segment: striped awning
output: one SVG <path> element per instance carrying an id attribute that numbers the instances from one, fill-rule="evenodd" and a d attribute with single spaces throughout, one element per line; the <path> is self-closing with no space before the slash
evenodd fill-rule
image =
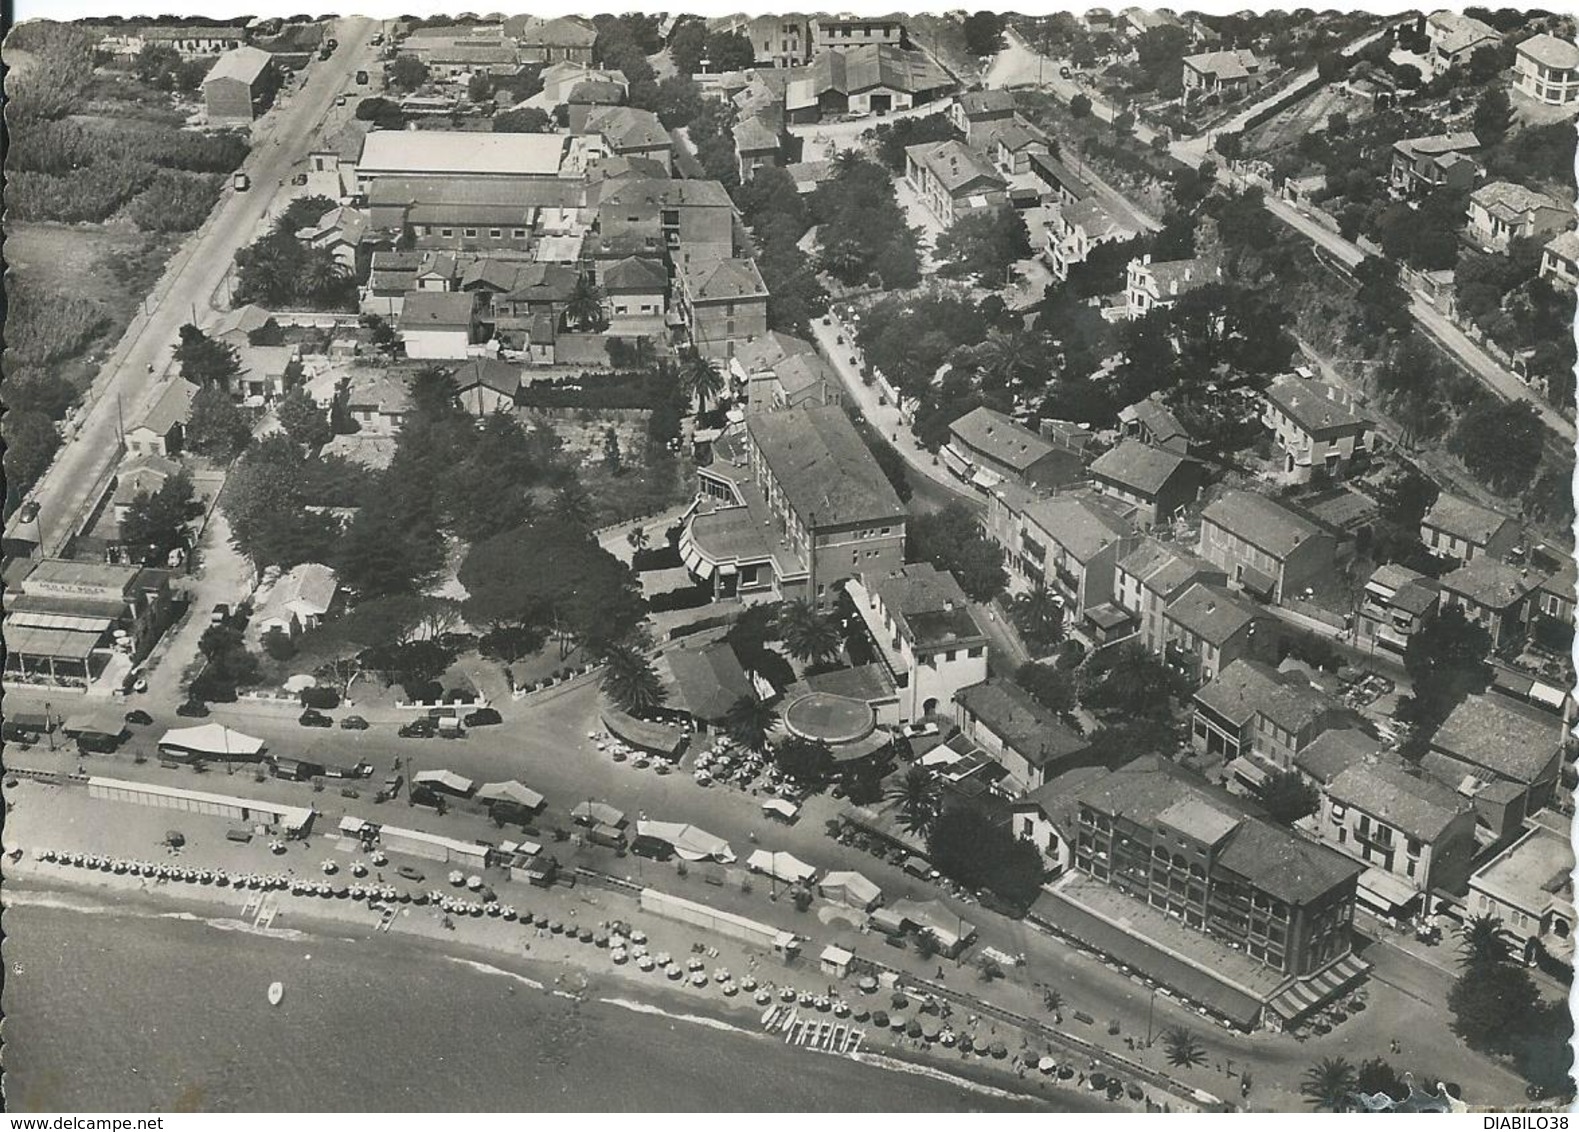
<path id="1" fill-rule="evenodd" d="M 677 548 L 683 563 L 688 571 L 697 578 L 704 581 L 711 579 L 715 568 L 703 555 L 695 543 L 688 526 L 680 537 Z"/>
<path id="2" fill-rule="evenodd" d="M 1277 996 L 1270 1004 L 1272 1010 L 1287 1022 L 1293 1022 L 1328 1002 L 1355 984 L 1370 968 L 1372 964 L 1350 953 L 1314 976 L 1300 981 Z"/>
<path id="3" fill-rule="evenodd" d="M 946 467 L 955 474 L 962 477 L 968 477 L 970 473 L 970 462 L 953 448 L 952 444 L 946 444 L 938 451 Z"/>

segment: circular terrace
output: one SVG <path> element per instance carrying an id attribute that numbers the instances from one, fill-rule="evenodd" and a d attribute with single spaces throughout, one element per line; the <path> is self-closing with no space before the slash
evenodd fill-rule
<path id="1" fill-rule="evenodd" d="M 781 718 L 786 729 L 791 733 L 802 738 L 823 742 L 831 747 L 856 742 L 869 736 L 876 727 L 875 712 L 866 701 L 824 692 L 809 692 L 790 703 L 783 709 Z"/>

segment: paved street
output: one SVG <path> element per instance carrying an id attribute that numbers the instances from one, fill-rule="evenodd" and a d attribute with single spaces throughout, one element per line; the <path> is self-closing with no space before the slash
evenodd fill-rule
<path id="1" fill-rule="evenodd" d="M 320 122 L 356 69 L 371 65 L 367 44 L 378 24 L 367 19 L 347 19 L 336 24 L 340 47 L 328 61 L 315 61 L 308 67 L 306 85 L 282 94 L 282 102 L 254 126 L 254 148 L 242 167 L 252 178 L 251 190 L 238 193 L 227 187 L 209 222 L 178 251 L 151 301 L 151 315 L 138 314 L 96 381 L 91 406 L 83 416 L 77 434 L 65 445 L 30 497 L 40 503 L 39 523 L 44 554 L 58 554 L 88 510 L 119 457 L 121 420 L 130 425 L 139 419 L 170 362 L 180 326 L 196 318 L 201 324 L 238 248 L 250 241 L 277 194 L 288 192 L 293 163 L 304 157 Z"/>

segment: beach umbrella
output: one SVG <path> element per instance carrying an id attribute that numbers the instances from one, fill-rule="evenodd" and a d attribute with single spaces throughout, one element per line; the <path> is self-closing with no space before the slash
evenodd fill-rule
<path id="1" fill-rule="evenodd" d="M 338 865 L 332 860 L 325 860 L 321 866 L 323 872 L 327 875 L 332 875 L 338 871 Z"/>
<path id="2" fill-rule="evenodd" d="M 677 981 L 685 977 L 685 971 L 677 964 L 668 967 L 666 974 L 669 979 L 673 981 Z"/>
<path id="3" fill-rule="evenodd" d="M 517 911 L 513 906 L 505 905 L 501 910 L 501 914 L 504 919 L 508 921 L 514 921 L 517 917 Z"/>
<path id="4" fill-rule="evenodd" d="M 721 984 L 729 981 L 731 976 L 729 971 L 724 968 L 720 968 L 714 971 L 713 976 L 714 980 Z"/>
<path id="5" fill-rule="evenodd" d="M 857 1006 L 853 1011 L 852 1016 L 853 1020 L 859 1022 L 865 1022 L 871 1019 L 871 1013 L 865 1006 Z"/>
<path id="6" fill-rule="evenodd" d="M 1008 1056 L 1008 1051 L 1005 1045 L 1000 1042 L 995 1042 L 990 1045 L 989 1050 L 992 1057 L 996 1059 L 1002 1059 Z"/>
<path id="7" fill-rule="evenodd" d="M 551 922 L 549 917 L 545 914 L 539 914 L 534 917 L 534 926 L 546 928 Z"/>
<path id="8" fill-rule="evenodd" d="M 387 856 L 381 852 L 374 852 L 371 857 L 371 861 L 376 866 L 383 866 L 387 864 L 388 860 Z"/>
<path id="9" fill-rule="evenodd" d="M 738 988 L 735 982 L 731 981 L 723 984 L 721 989 L 726 996 L 733 996 L 737 994 Z"/>
<path id="10" fill-rule="evenodd" d="M 974 1039 L 969 1033 L 958 1036 L 958 1048 L 965 1052 L 970 1052 L 974 1047 Z"/>
<path id="11" fill-rule="evenodd" d="M 564 927 L 559 920 L 551 920 L 548 924 L 549 931 L 553 934 L 562 934 L 564 931 Z"/>
<path id="12" fill-rule="evenodd" d="M 915 1024 L 921 1029 L 921 1035 L 928 1041 L 937 1041 L 942 1031 L 941 1022 L 933 1017 L 929 1017 Z"/>
<path id="13" fill-rule="evenodd" d="M 741 980 L 741 986 L 745 991 L 750 992 L 757 989 L 757 984 L 755 979 L 748 975 Z"/>
<path id="14" fill-rule="evenodd" d="M 350 890 L 346 885 L 341 885 L 334 888 L 334 897 L 344 899 L 350 895 Z"/>
<path id="15" fill-rule="evenodd" d="M 622 948 L 617 948 L 611 951 L 611 958 L 615 964 L 624 964 L 627 960 L 627 952 Z"/>
<path id="16" fill-rule="evenodd" d="M 708 980 L 705 972 L 699 971 L 692 976 L 691 983 L 697 987 L 704 987 L 708 985 Z"/>
<path id="17" fill-rule="evenodd" d="M 474 917 L 482 917 L 484 910 L 483 905 L 474 903 L 468 906 L 469 914 Z"/>
<path id="18" fill-rule="evenodd" d="M 473 891 L 479 891 L 483 886 L 483 882 L 481 877 L 477 875 L 472 875 L 466 879 L 466 887 Z"/>
<path id="19" fill-rule="evenodd" d="M 1051 1074 L 1056 1067 L 1056 1063 L 1055 1059 L 1049 1056 L 1042 1056 L 1038 1062 L 1038 1070 L 1044 1074 Z"/>
<path id="20" fill-rule="evenodd" d="M 591 928 L 582 928 L 579 932 L 577 937 L 581 943 L 590 943 L 594 942 L 595 934 Z"/>
<path id="21" fill-rule="evenodd" d="M 422 892 L 412 893 L 410 897 L 411 902 L 418 905 L 427 905 L 430 901 L 430 897 L 428 893 Z"/>
<path id="22" fill-rule="evenodd" d="M 909 1004 L 909 1000 L 903 993 L 895 992 L 891 999 L 891 1004 L 893 1008 L 897 1010 L 906 1008 Z"/>
<path id="23" fill-rule="evenodd" d="M 701 971 L 705 967 L 705 963 L 701 959 L 693 957 L 688 961 L 687 966 L 690 971 L 695 972 Z"/>
<path id="24" fill-rule="evenodd" d="M 878 1010 L 871 1013 L 871 1023 L 875 1026 L 881 1028 L 887 1028 L 890 1022 L 889 1015 L 884 1011 Z"/>
<path id="25" fill-rule="evenodd" d="M 456 886 L 460 886 L 465 884 L 465 874 L 458 870 L 452 870 L 448 875 L 447 879 L 450 884 Z"/>
<path id="26" fill-rule="evenodd" d="M 754 1000 L 757 1005 L 766 1005 L 772 1001 L 772 995 L 765 987 L 758 990 L 754 996 Z"/>
<path id="27" fill-rule="evenodd" d="M 356 900 L 361 900 L 365 898 L 367 894 L 363 886 L 351 886 L 350 893 L 351 897 Z"/>
<path id="28" fill-rule="evenodd" d="M 351 872 L 353 876 L 360 877 L 366 876 L 368 872 L 368 867 L 358 860 L 351 865 Z"/>
<path id="29" fill-rule="evenodd" d="M 633 943 L 640 944 L 644 944 L 648 942 L 648 938 L 645 932 L 639 929 L 632 929 L 629 933 L 629 937 Z"/>
<path id="30" fill-rule="evenodd" d="M 891 1016 L 889 1023 L 889 1028 L 897 1032 L 903 1031 L 908 1025 L 910 1020 L 904 1014 L 896 1013 Z"/>
<path id="31" fill-rule="evenodd" d="M 794 1002 L 797 997 L 797 993 L 792 987 L 785 987 L 780 990 L 780 996 L 781 1000 L 787 1003 Z"/>
<path id="32" fill-rule="evenodd" d="M 911 1019 L 907 1024 L 905 1028 L 906 1034 L 913 1039 L 922 1037 L 924 1030 L 920 1020 Z"/>
<path id="33" fill-rule="evenodd" d="M 669 966 L 673 961 L 670 953 L 665 951 L 657 953 L 655 960 L 659 966 Z"/>
<path id="34" fill-rule="evenodd" d="M 486 906 L 486 914 L 491 917 L 498 917 L 501 913 L 502 909 L 497 903 L 491 903 Z"/>
<path id="35" fill-rule="evenodd" d="M 952 1030 L 946 1028 L 941 1031 L 939 1038 L 940 1043 L 946 1047 L 953 1047 L 956 1041 L 956 1037 Z"/>
<path id="36" fill-rule="evenodd" d="M 879 984 L 877 979 L 872 976 L 864 976 L 859 981 L 857 985 L 859 990 L 865 993 L 874 993 L 878 988 Z"/>

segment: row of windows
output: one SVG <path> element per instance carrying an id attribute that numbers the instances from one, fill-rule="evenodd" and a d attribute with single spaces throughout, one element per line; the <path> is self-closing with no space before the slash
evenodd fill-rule
<path id="1" fill-rule="evenodd" d="M 415 227 L 418 234 L 424 236 L 432 235 L 436 233 L 443 238 L 453 238 L 457 229 L 451 227 L 437 228 L 433 226 L 424 225 Z M 511 239 L 527 239 L 529 229 L 518 227 L 511 229 Z M 463 238 L 473 239 L 478 238 L 481 229 L 468 227 L 461 229 Z M 500 228 L 489 228 L 487 232 L 490 239 L 502 239 L 504 230 Z"/>

